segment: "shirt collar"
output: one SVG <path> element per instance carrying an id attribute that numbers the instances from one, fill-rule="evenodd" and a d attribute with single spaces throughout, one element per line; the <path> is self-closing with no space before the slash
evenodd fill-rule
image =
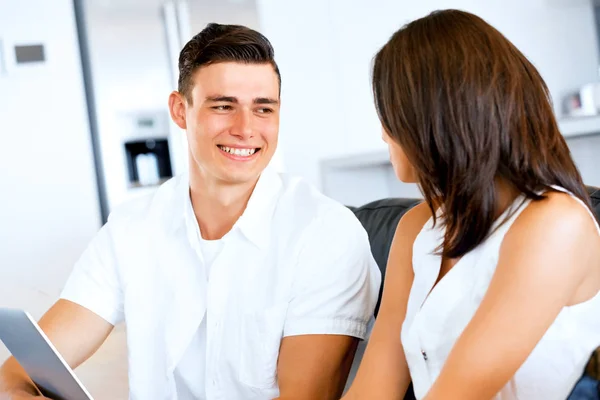
<path id="1" fill-rule="evenodd" d="M 263 250 L 267 246 L 270 240 L 273 213 L 278 199 L 280 195 L 282 184 L 281 178 L 277 172 L 267 167 L 261 174 L 243 213 L 233 226 L 232 231 L 238 228 L 245 238 Z M 181 210 L 181 214 L 182 218 L 173 218 L 173 229 L 178 229 L 183 225 L 189 235 L 198 230 L 191 203 L 189 187 L 189 176 L 186 174 L 180 181 L 177 189 L 178 193 L 177 209 Z M 195 223 L 192 228 L 189 223 L 193 221 Z"/>
<path id="2" fill-rule="evenodd" d="M 273 214 L 275 210 L 275 207 L 281 193 L 282 183 L 281 178 L 277 172 L 267 167 L 262 173 L 251 195 L 245 210 L 242 215 L 235 224 L 239 227 L 246 238 L 252 242 L 257 246 L 264 249 L 269 244 L 271 231 Z"/>

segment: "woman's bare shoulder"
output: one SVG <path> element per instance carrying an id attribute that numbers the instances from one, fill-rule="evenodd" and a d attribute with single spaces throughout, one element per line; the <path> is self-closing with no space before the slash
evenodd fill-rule
<path id="1" fill-rule="evenodd" d="M 418 204 L 405 213 L 398 223 L 395 236 L 394 237 L 394 242 L 400 241 L 404 243 L 409 242 L 413 242 L 426 223 L 432 216 L 431 210 L 426 202 L 423 202 Z"/>
<path id="2" fill-rule="evenodd" d="M 594 217 L 586 206 L 569 194 L 558 192 L 549 192 L 543 200 L 533 201 L 524 209 L 506 235 L 500 252 L 503 268 L 516 270 L 526 265 L 529 272 L 538 276 L 556 276 L 561 278 L 556 280 L 573 288 L 568 303 L 572 304 L 588 298 L 600 289 L 600 236 Z"/>
<path id="3" fill-rule="evenodd" d="M 569 194 L 561 192 L 549 192 L 544 199 L 532 202 L 515 221 L 514 228 L 509 231 L 509 235 L 514 236 L 518 236 L 527 235 L 533 232 L 544 232 L 544 235 L 554 235 L 558 236 L 573 235 L 584 237 L 589 237 L 593 242 L 597 242 L 600 238 L 596 221 L 588 208 L 580 200 Z"/>

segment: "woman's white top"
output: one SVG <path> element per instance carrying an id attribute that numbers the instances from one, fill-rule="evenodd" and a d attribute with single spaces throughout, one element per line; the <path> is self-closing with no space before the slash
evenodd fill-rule
<path id="1" fill-rule="evenodd" d="M 435 286 L 441 267 L 441 256 L 436 255 L 434 250 L 443 242 L 444 229 L 439 223 L 434 228 L 432 217 L 424 226 L 414 242 L 413 249 L 414 280 L 408 301 L 406 317 L 402 329 L 401 338 L 417 400 L 425 396 L 439 375 L 452 348 L 478 308 L 487 290 L 497 265 L 501 243 L 514 221 L 530 202 L 521 195 L 498 220 L 492 228 L 492 234 L 476 248 L 464 255 L 450 271 Z M 592 352 L 600 346 L 600 292 L 588 301 L 572 306 L 564 307 L 528 358 L 512 378 L 493 399 L 548 400 L 556 399 L 564 400 L 580 378 Z M 600 228 L 590 210 L 590 215 L 595 222 L 600 235 Z M 561 191 L 569 193 L 560 187 L 555 187 Z M 577 199 L 584 208 L 584 203 Z"/>

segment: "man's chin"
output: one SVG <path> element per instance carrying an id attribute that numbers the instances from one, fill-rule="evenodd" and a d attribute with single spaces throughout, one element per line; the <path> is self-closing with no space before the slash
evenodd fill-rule
<path id="1" fill-rule="evenodd" d="M 222 180 L 225 184 L 234 185 L 250 185 L 255 184 L 259 177 L 262 170 L 257 171 L 251 171 L 253 172 L 245 171 L 242 173 L 232 173 L 232 171 L 226 171 L 222 175 Z"/>

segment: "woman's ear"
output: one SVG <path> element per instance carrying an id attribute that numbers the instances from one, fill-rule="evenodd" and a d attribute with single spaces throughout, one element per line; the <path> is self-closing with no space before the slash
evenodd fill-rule
<path id="1" fill-rule="evenodd" d="M 169 97 L 169 109 L 171 117 L 173 121 L 179 127 L 184 130 L 187 128 L 186 120 L 185 107 L 185 99 L 182 94 L 174 90 Z"/>

